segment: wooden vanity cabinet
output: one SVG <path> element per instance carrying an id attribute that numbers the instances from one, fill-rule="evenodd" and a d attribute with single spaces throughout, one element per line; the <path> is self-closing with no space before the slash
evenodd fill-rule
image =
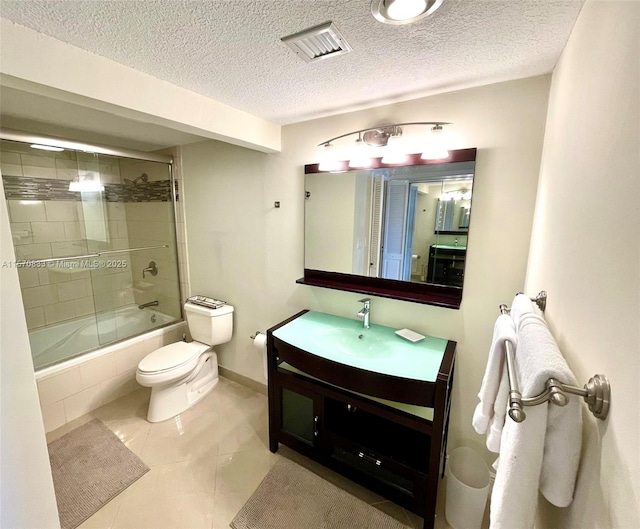
<path id="1" fill-rule="evenodd" d="M 432 245 L 429 252 L 428 266 L 428 270 L 427 274 L 428 282 L 440 285 L 445 285 L 462 288 L 464 276 L 466 257 L 466 248 L 454 248 L 442 249 Z"/>
<path id="2" fill-rule="evenodd" d="M 323 375 L 322 364 L 315 358 L 309 363 L 308 354 L 273 336 L 273 331 L 299 316 L 304 311 L 267 331 L 269 406 L 269 442 L 271 451 L 276 452 L 281 443 L 340 473 L 424 518 L 424 529 L 433 529 L 439 479 L 444 472 L 444 460 L 455 355 L 455 342 L 448 342 L 436 382 L 423 382 L 421 397 L 432 405 L 403 406 L 389 398 L 389 388 L 382 390 L 384 400 L 348 390 L 350 373 L 342 380 L 338 367 L 332 364 Z M 376 373 L 360 372 L 359 377 L 371 377 L 369 388 L 375 383 Z"/>

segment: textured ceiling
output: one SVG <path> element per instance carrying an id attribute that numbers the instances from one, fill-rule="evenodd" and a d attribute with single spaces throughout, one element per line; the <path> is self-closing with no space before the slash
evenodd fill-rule
<path id="1" fill-rule="evenodd" d="M 96 0 L 0 0 L 1 17 L 265 119 L 285 124 L 393 101 L 407 100 L 429 94 L 547 73 L 554 68 L 584 1 L 580 0 L 445 0 L 442 7 L 433 15 L 411 25 L 393 26 L 379 23 L 370 15 L 370 0 L 219 0 L 215 1 L 181 0 L 108 1 Z M 279 38 L 331 20 L 353 48 L 353 52 L 306 65 Z"/>

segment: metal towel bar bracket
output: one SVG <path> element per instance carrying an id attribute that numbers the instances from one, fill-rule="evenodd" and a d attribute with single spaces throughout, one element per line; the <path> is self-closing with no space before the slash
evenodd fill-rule
<path id="1" fill-rule="evenodd" d="M 540 310 L 540 311 L 544 313 L 546 309 L 547 296 L 547 292 L 543 290 L 544 291 L 540 291 L 538 295 L 534 298 L 530 298 L 530 300 L 536 304 Z M 524 294 L 521 292 L 517 293 L 520 294 Z"/>
<path id="2" fill-rule="evenodd" d="M 565 406 L 568 402 L 568 394 L 574 394 L 582 397 L 595 417 L 602 420 L 606 419 L 609 411 L 610 395 L 611 391 L 610 384 L 606 376 L 601 374 L 596 374 L 581 388 L 565 384 L 555 379 L 551 378 L 547 381 L 545 390 L 537 396 L 531 397 L 522 397 L 519 387 L 515 365 L 516 360 L 511 342 L 505 341 L 505 354 L 510 391 L 509 392 L 509 404 L 508 413 L 512 420 L 519 423 L 525 420 L 524 406 L 533 406 L 549 402 L 559 406 Z M 546 306 L 547 292 L 541 291 L 536 298 L 531 298 L 544 313 Z M 501 314 L 509 314 L 510 310 L 506 305 L 500 304 L 500 310 Z"/>

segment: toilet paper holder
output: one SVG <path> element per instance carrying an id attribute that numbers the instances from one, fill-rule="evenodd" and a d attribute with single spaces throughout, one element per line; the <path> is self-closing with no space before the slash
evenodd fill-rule
<path id="1" fill-rule="evenodd" d="M 260 332 L 262 331 L 259 331 L 259 330 L 255 332 L 254 335 L 250 336 L 250 339 L 253 340 L 259 335 L 264 333 Z"/>

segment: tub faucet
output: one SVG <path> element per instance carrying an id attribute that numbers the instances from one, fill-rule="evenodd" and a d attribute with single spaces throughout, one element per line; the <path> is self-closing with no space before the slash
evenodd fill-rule
<path id="1" fill-rule="evenodd" d="M 364 298 L 358 301 L 364 304 L 362 309 L 357 313 L 357 317 L 363 319 L 364 328 L 370 328 L 370 298 Z"/>
<path id="2" fill-rule="evenodd" d="M 160 303 L 156 300 L 154 301 L 153 301 L 139 305 L 138 308 L 142 310 L 142 309 L 153 306 L 158 306 L 159 304 Z"/>
<path id="3" fill-rule="evenodd" d="M 142 276 L 144 280 L 145 277 L 147 272 L 151 273 L 152 276 L 156 276 L 158 273 L 158 269 L 157 265 L 154 261 L 150 261 L 148 267 L 144 268 L 142 272 Z"/>

